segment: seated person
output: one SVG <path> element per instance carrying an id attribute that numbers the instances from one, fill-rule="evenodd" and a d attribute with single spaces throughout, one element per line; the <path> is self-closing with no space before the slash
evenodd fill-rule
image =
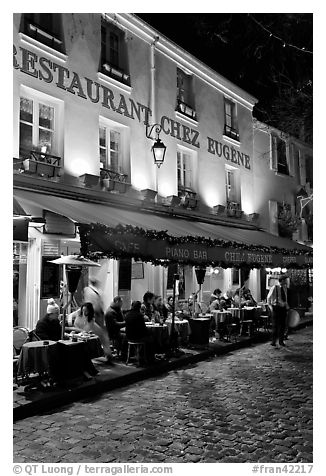
<path id="1" fill-rule="evenodd" d="M 227 310 L 229 308 L 234 304 L 233 295 L 231 289 L 228 289 L 225 293 L 225 294 L 221 296 L 220 301 L 220 305 L 221 309 Z"/>
<path id="2" fill-rule="evenodd" d="M 173 311 L 173 296 L 169 296 L 167 300 L 166 308 L 168 312 L 168 313 L 172 313 Z M 175 299 L 175 305 L 176 305 L 175 307 L 177 308 L 177 304 Z"/>
<path id="3" fill-rule="evenodd" d="M 92 303 L 84 303 L 81 307 L 80 314 L 76 318 L 74 323 L 74 327 L 76 331 L 92 332 L 99 337 L 103 348 L 104 354 L 108 362 L 111 363 L 112 358 L 112 354 L 110 344 L 110 340 L 108 335 L 105 329 L 98 325 L 95 321 L 95 314 L 94 309 Z"/>
<path id="4" fill-rule="evenodd" d="M 148 291 L 143 296 L 142 310 L 144 314 L 145 321 L 152 321 L 153 319 L 153 313 L 154 309 L 153 307 L 154 299 L 155 295 L 152 292 Z"/>
<path id="5" fill-rule="evenodd" d="M 144 311 L 142 311 L 142 305 L 140 301 L 134 301 L 131 306 L 131 310 L 127 313 L 125 318 L 126 326 L 126 336 L 128 341 L 145 342 L 145 352 L 146 360 L 149 362 L 154 360 L 153 340 L 146 327 L 144 316 Z"/>
<path id="6" fill-rule="evenodd" d="M 242 291 L 244 300 L 245 300 L 245 305 L 250 307 L 254 307 L 257 306 L 257 302 L 254 299 L 252 295 L 250 290 L 248 288 L 244 287 L 243 287 Z"/>
<path id="7" fill-rule="evenodd" d="M 59 319 L 59 306 L 55 302 L 53 298 L 47 300 L 47 304 L 48 302 L 46 315 L 42 318 L 38 320 L 35 330 L 36 335 L 42 340 L 48 340 L 57 341 L 61 339 L 61 333 L 62 331 Z"/>
<path id="8" fill-rule="evenodd" d="M 154 311 L 153 313 L 154 315 L 154 321 L 161 324 L 164 323 L 168 316 L 168 311 L 165 305 L 164 304 L 161 296 L 156 295 L 154 299 L 153 307 Z"/>
<path id="9" fill-rule="evenodd" d="M 105 314 L 105 321 L 106 327 L 110 340 L 115 342 L 115 344 L 118 348 L 118 350 L 122 350 L 122 344 L 125 336 L 121 333 L 121 329 L 125 327 L 125 320 L 122 311 L 123 300 L 120 296 L 116 296 L 110 305 Z"/>
<path id="10" fill-rule="evenodd" d="M 211 296 L 210 300 L 209 311 L 211 312 L 214 310 L 220 310 L 220 302 L 222 294 L 222 291 L 219 289 L 215 289 Z"/>
<path id="11" fill-rule="evenodd" d="M 98 373 L 84 348 L 81 352 L 70 353 L 70 348 L 65 346 L 64 342 L 58 342 L 57 346 L 60 346 L 60 351 L 56 353 L 56 358 L 50 357 L 50 361 L 51 373 L 55 380 L 59 381 L 68 379 L 72 376 L 82 375 L 83 374 L 85 378 L 89 379 Z M 52 298 L 48 300 L 47 312 L 46 316 L 38 321 L 36 326 L 35 333 L 42 340 L 50 340 L 59 341 L 61 338 L 61 326 L 58 318 L 59 316 L 59 307 Z M 69 365 L 67 365 L 67 361 L 69 361 Z"/>

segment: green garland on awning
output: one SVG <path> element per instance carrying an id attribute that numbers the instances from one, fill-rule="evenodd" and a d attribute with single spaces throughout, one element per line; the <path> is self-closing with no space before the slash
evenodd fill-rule
<path id="1" fill-rule="evenodd" d="M 97 231 L 109 236 L 131 234 L 142 237 L 148 240 L 163 240 L 172 245 L 185 244 L 200 244 L 209 247 L 234 248 L 255 252 L 260 252 L 269 254 L 274 253 L 288 255 L 290 254 L 300 256 L 312 256 L 312 250 L 307 251 L 298 249 L 290 249 L 278 248 L 274 246 L 251 245 L 220 239 L 213 239 L 200 236 L 194 236 L 190 235 L 178 237 L 169 235 L 167 231 L 146 230 L 138 226 L 126 225 L 118 225 L 115 227 L 109 227 L 99 223 L 94 224 L 85 224 L 79 225 L 79 229 L 81 240 L 81 254 L 92 259 L 99 259 L 105 257 L 115 259 L 131 257 L 131 254 L 122 250 L 90 251 L 91 239 L 90 239 L 92 231 Z M 136 260 L 140 260 L 146 262 L 150 262 L 155 265 L 161 265 L 166 266 L 171 263 L 180 261 L 176 259 L 161 260 L 147 254 L 145 255 L 132 253 L 132 257 Z M 240 268 L 244 266 L 249 266 L 252 268 L 260 268 L 265 266 L 264 264 L 254 263 L 250 265 L 220 261 L 207 262 L 207 266 L 229 268 L 231 263 L 233 267 Z M 188 259 L 186 264 L 195 266 L 199 263 Z M 307 266 L 300 266 L 294 264 L 293 268 L 302 268 Z"/>

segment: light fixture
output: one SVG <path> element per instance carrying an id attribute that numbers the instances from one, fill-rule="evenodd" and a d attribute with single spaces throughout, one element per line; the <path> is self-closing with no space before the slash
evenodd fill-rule
<path id="1" fill-rule="evenodd" d="M 162 130 L 162 128 L 160 124 L 155 123 L 154 125 L 150 126 L 151 125 L 146 125 L 146 137 L 151 139 L 155 141 L 151 149 L 153 154 L 154 159 L 154 163 L 156 164 L 158 168 L 164 163 L 166 148 L 165 144 L 160 140 L 159 135 Z M 151 135 L 153 131 L 155 127 L 156 139 L 152 139 Z"/>

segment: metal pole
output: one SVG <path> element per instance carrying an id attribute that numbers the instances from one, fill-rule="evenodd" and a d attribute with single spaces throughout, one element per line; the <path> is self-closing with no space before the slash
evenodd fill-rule
<path id="1" fill-rule="evenodd" d="M 64 303 L 63 310 L 62 320 L 61 327 L 61 337 L 62 341 L 64 339 L 65 329 L 66 310 L 66 307 L 68 303 L 69 294 L 68 286 L 68 282 L 66 272 L 66 266 L 67 265 L 63 264 L 63 278 L 65 279 L 66 295 L 66 306 Z"/>

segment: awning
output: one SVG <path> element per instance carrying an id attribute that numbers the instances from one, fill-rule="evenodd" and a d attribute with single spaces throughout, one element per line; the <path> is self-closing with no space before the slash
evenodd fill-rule
<path id="1" fill-rule="evenodd" d="M 179 218 L 158 216 L 153 213 L 124 210 L 108 206 L 19 190 L 15 190 L 15 195 L 25 210 L 41 208 L 60 214 L 80 224 L 79 228 L 83 253 L 91 255 L 98 253 L 112 257 L 120 257 L 129 256 L 157 263 L 161 260 L 165 260 L 195 264 L 211 264 L 221 266 L 240 266 L 244 264 L 254 267 L 272 267 L 276 266 L 289 267 L 312 267 L 312 249 L 298 243 L 262 231 L 211 224 Z"/>

